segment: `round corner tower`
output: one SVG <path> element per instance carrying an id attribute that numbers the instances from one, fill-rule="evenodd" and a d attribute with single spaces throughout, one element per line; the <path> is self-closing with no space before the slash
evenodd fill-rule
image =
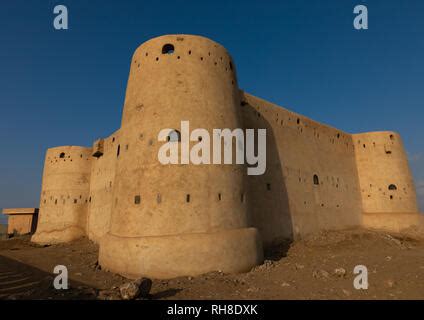
<path id="1" fill-rule="evenodd" d="M 194 275 L 215 270 L 230 272 L 246 271 L 262 261 L 262 246 L 257 230 L 249 227 L 245 181 L 246 167 L 242 165 L 226 165 L 161 164 L 158 159 L 158 150 L 165 142 L 158 141 L 158 134 L 163 129 L 181 130 L 181 121 L 189 121 L 190 131 L 197 128 L 204 128 L 212 135 L 212 129 L 243 128 L 239 111 L 239 93 L 233 61 L 224 47 L 204 37 L 187 35 L 166 35 L 149 40 L 136 49 L 132 59 L 118 144 L 116 146 L 116 163 L 110 231 L 100 242 L 100 264 L 107 269 L 131 277 L 144 275 L 156 278 L 167 278 L 186 275 Z"/>
<path id="2" fill-rule="evenodd" d="M 401 137 L 398 133 L 389 131 L 371 132 L 353 135 L 353 140 L 355 144 L 355 152 L 362 199 L 363 213 L 418 213 L 418 208 L 415 188 L 406 153 L 404 149 Z"/>
<path id="3" fill-rule="evenodd" d="M 91 162 L 91 148 L 75 146 L 63 146 L 48 149 L 45 158 L 42 182 L 42 189 L 40 203 L 39 218 L 37 229 L 31 240 L 37 243 L 52 243 L 67 242 L 85 235 L 86 218 L 88 209 Z"/>

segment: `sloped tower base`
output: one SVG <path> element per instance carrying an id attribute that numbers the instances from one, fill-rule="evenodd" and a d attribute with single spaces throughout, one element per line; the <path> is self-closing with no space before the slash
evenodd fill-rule
<path id="1" fill-rule="evenodd" d="M 84 230 L 80 228 L 74 227 L 70 227 L 63 230 L 55 230 L 42 232 L 38 232 L 33 235 L 31 239 L 32 242 L 40 244 L 51 244 L 66 243 L 80 238 L 84 236 L 85 234 Z"/>
<path id="2" fill-rule="evenodd" d="M 263 261 L 262 250 L 262 244 L 256 228 L 244 228 L 221 231 L 213 233 L 204 233 L 143 237 L 121 237 L 108 234 L 101 240 L 99 262 L 103 268 L 130 278 L 136 278 L 143 276 L 159 279 L 165 279 L 183 276 L 193 276 L 213 271 L 234 272 L 246 272 Z"/>
<path id="3" fill-rule="evenodd" d="M 379 212 L 375 213 L 363 213 L 363 225 L 365 228 L 372 229 L 379 231 L 394 233 L 400 233 L 417 238 L 424 239 L 424 215 L 419 213 L 407 212 L 398 212 L 400 213 L 392 212 Z"/>

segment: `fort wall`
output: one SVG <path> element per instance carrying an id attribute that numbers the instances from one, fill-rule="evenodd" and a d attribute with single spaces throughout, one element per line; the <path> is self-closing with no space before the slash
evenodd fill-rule
<path id="1" fill-rule="evenodd" d="M 353 142 L 350 134 L 323 124 L 246 93 L 242 93 L 243 98 L 240 107 L 243 111 L 245 128 L 267 128 L 267 170 L 263 176 L 249 176 L 249 196 L 254 198 L 250 210 L 255 226 L 260 230 L 264 243 L 271 243 L 286 238 L 297 238 L 320 230 L 349 228 L 360 225 L 362 209 Z"/>
<path id="2" fill-rule="evenodd" d="M 110 221 L 113 199 L 113 190 L 115 178 L 115 169 L 117 157 L 117 149 L 120 145 L 120 136 L 119 130 L 108 137 L 97 141 L 100 146 L 99 155 L 95 149 L 99 147 L 96 143 L 93 147 L 93 154 L 91 168 L 91 175 L 89 198 L 89 206 L 87 222 L 87 234 L 90 240 L 98 243 L 103 236 L 110 230 Z"/>

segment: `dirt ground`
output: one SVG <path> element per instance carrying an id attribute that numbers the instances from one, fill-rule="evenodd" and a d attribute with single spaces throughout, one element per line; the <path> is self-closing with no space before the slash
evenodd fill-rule
<path id="1" fill-rule="evenodd" d="M 240 274 L 226 274 L 215 272 L 195 277 L 185 277 L 168 280 L 154 280 L 149 299 L 424 299 L 424 241 L 402 236 L 363 230 L 351 230 L 340 232 L 327 232 L 294 243 L 277 246 L 267 251 L 265 263 L 246 273 Z M 97 264 L 98 246 L 84 238 L 68 244 L 45 246 L 38 246 L 29 242 L 29 236 L 12 239 L 0 241 L 0 299 L 119 299 L 119 286 L 130 281 L 122 277 L 102 270 Z M 70 290 L 55 290 L 52 286 L 54 276 L 53 271 L 55 265 L 64 265 L 68 267 L 70 282 Z M 368 270 L 369 289 L 365 290 L 356 290 L 353 285 L 353 281 L 356 276 L 353 272 L 355 265 L 365 265 Z"/>

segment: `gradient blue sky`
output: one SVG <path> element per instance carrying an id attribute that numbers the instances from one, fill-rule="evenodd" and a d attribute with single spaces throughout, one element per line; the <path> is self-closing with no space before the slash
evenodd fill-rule
<path id="1" fill-rule="evenodd" d="M 416 0 L 401 1 L 381 0 L 361 1 L 342 0 L 244 1 L 83 1 L 14 0 L 2 2 L 0 6 L 0 207 L 38 207 L 44 153 L 47 148 L 59 145 L 90 145 L 94 139 L 108 135 L 119 127 L 131 56 L 138 45 L 154 36 L 173 33 L 199 34 L 210 38 L 224 45 L 236 61 L 241 89 L 320 121 L 352 133 L 387 129 L 400 132 L 409 155 L 422 208 L 424 204 L 424 1 Z M 358 4 L 366 4 L 369 11 L 369 30 L 359 32 L 353 28 L 353 7 Z M 69 12 L 69 31 L 58 31 L 53 28 L 53 7 L 58 4 L 67 5 Z"/>

